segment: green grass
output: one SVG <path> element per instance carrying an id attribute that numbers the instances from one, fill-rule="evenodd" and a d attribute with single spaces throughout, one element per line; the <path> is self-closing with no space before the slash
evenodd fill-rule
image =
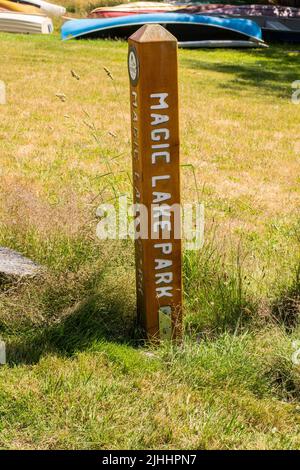
<path id="1" fill-rule="evenodd" d="M 183 200 L 190 202 L 200 198 L 205 205 L 206 227 L 204 248 L 198 253 L 184 253 L 185 338 L 181 346 L 162 345 L 155 347 L 144 342 L 134 320 L 135 304 L 133 247 L 131 242 L 100 242 L 96 237 L 96 209 L 101 202 L 110 200 L 117 194 L 131 194 L 130 124 L 125 42 L 81 41 L 61 43 L 57 33 L 51 37 L 12 36 L 0 34 L 1 62 L 0 80 L 6 81 L 8 102 L 1 110 L 0 148 L 1 174 L 0 245 L 16 249 L 47 267 L 42 279 L 0 283 L 0 336 L 7 342 L 8 364 L 0 369 L 0 448 L 137 449 L 153 448 L 226 449 L 299 449 L 300 368 L 292 363 L 293 341 L 299 340 L 299 108 L 291 103 L 291 83 L 299 78 L 299 55 L 294 48 L 274 46 L 267 50 L 231 51 L 179 51 L 180 74 L 182 185 Z M 111 70 L 114 80 L 109 79 L 103 68 Z M 71 69 L 80 76 L 80 81 L 72 78 Z M 197 189 L 191 172 L 193 166 L 196 175 Z M 63 103 L 59 98 L 61 93 L 67 98 Z"/>
<path id="2" fill-rule="evenodd" d="M 299 448 L 299 406 L 295 404 L 299 391 L 299 377 L 291 365 L 285 334 L 276 329 L 255 336 L 247 334 L 237 337 L 224 334 L 215 341 L 204 342 L 197 345 L 187 342 L 182 349 L 172 349 L 167 345 L 155 351 L 149 351 L 109 342 L 97 342 L 83 352 L 76 353 L 72 358 L 55 354 L 45 356 L 34 366 L 4 368 L 1 372 L 1 444 L 3 448 L 71 448 L 104 449 L 185 448 L 192 449 Z"/>

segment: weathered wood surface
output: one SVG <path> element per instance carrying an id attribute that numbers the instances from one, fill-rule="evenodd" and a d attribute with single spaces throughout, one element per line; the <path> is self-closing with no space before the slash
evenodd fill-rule
<path id="1" fill-rule="evenodd" d="M 16 277 L 33 276 L 37 275 L 42 269 L 42 267 L 19 253 L 10 249 L 0 247 L 0 276 Z"/>
<path id="2" fill-rule="evenodd" d="M 146 228 L 135 241 L 136 261 L 137 306 L 138 316 L 149 337 L 164 339 L 181 337 L 182 295 L 180 214 L 168 209 L 180 204 L 178 88 L 177 39 L 160 25 L 145 25 L 129 38 L 128 64 L 130 83 L 134 203 L 142 205 L 148 209 Z M 136 220 L 142 223 L 145 217 L 141 210 Z"/>

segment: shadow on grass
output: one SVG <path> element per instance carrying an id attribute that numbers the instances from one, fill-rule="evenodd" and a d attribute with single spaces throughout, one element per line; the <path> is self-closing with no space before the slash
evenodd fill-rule
<path id="1" fill-rule="evenodd" d="M 104 267 L 102 272 L 97 264 L 83 278 L 85 270 L 76 273 L 76 280 L 64 274 L 62 278 L 50 277 L 44 287 L 37 284 L 17 293 L 6 306 L 7 313 L 0 325 L 7 338 L 9 364 L 34 364 L 44 355 L 50 353 L 69 357 L 77 352 L 91 348 L 94 343 L 105 341 L 136 346 L 141 344 L 142 332 L 136 329 L 135 316 L 134 268 L 124 261 Z M 240 249 L 227 259 L 222 253 L 226 251 L 217 247 L 213 236 L 201 252 L 186 252 L 184 257 L 185 317 L 185 333 L 195 339 L 215 337 L 226 332 L 237 334 L 249 328 L 251 321 L 257 317 L 258 305 L 254 296 L 248 288 L 248 277 L 243 273 L 244 257 Z M 300 268 L 299 266 L 293 285 L 283 293 L 273 307 L 273 317 L 290 329 L 298 323 L 300 308 Z M 27 309 L 33 312 L 32 318 L 40 313 L 43 319 L 40 323 L 28 320 Z M 15 305 L 15 311 L 11 310 L 11 305 Z M 23 320 L 18 318 L 23 315 Z"/>
<path id="2" fill-rule="evenodd" d="M 107 303 L 96 294 L 91 294 L 87 299 L 82 302 L 63 318 L 53 325 L 35 330 L 32 330 L 29 335 L 27 331 L 26 337 L 22 336 L 14 341 L 8 343 L 8 355 L 10 364 L 32 364 L 37 363 L 42 355 L 49 353 L 53 353 L 65 356 L 71 356 L 78 351 L 84 350 L 90 347 L 95 342 L 105 340 L 133 345 L 139 342 L 135 339 L 137 335 L 134 320 L 134 311 L 129 315 L 128 310 L 124 316 L 124 305 L 121 297 L 117 300 Z"/>
<path id="3" fill-rule="evenodd" d="M 191 69 L 197 69 L 232 74 L 234 75 L 232 81 L 226 83 L 220 82 L 220 86 L 224 89 L 228 89 L 232 92 L 244 91 L 246 87 L 253 87 L 268 95 L 275 95 L 279 97 L 287 98 L 291 98 L 291 85 L 295 80 L 299 79 L 300 48 L 292 45 L 282 47 L 271 45 L 270 49 L 247 51 L 247 56 L 257 60 L 248 62 L 245 51 L 235 51 L 236 56 L 235 61 L 231 60 L 227 62 L 218 62 L 199 60 L 184 58 L 183 63 Z M 208 59 L 213 56 L 213 50 L 207 54 Z M 239 55 L 241 56 L 239 61 Z"/>
<path id="4" fill-rule="evenodd" d="M 75 353 L 90 348 L 95 342 L 108 341 L 136 346 L 141 344 L 142 332 L 137 329 L 135 319 L 134 269 L 129 273 L 128 267 L 119 266 L 99 276 L 99 269 L 95 270 L 98 274 L 91 274 L 85 282 L 77 283 L 72 287 L 68 287 L 68 278 L 63 278 L 63 283 L 56 279 L 51 280 L 43 293 L 38 289 L 30 293 L 40 297 L 40 302 L 35 308 L 36 312 L 42 309 L 44 318 L 49 318 L 48 325 L 22 327 L 23 331 L 8 342 L 8 355 L 10 364 L 32 364 L 38 362 L 41 356 L 48 353 L 71 356 Z M 194 338 L 200 336 L 217 336 L 225 331 L 238 333 L 254 314 L 256 306 L 248 296 L 245 287 L 245 279 L 242 273 L 243 260 L 238 256 L 233 264 L 227 264 L 212 240 L 201 253 L 186 252 L 184 259 L 185 289 L 185 318 L 186 333 Z M 81 290 L 76 301 L 76 288 Z"/>
<path id="5" fill-rule="evenodd" d="M 77 271 L 60 275 L 50 275 L 43 287 L 38 281 L 33 285 L 19 289 L 6 304 L 6 319 L 0 325 L 7 338 L 9 364 L 33 364 L 39 361 L 40 357 L 48 353 L 71 356 L 75 353 L 89 348 L 96 342 L 107 341 L 135 346 L 140 345 L 143 337 L 142 332 L 137 329 L 135 310 L 134 267 L 122 253 L 120 245 L 115 255 L 116 259 L 100 265 L 96 263 L 90 268 L 84 266 Z M 256 313 L 256 304 L 247 291 L 247 280 L 243 273 L 243 261 L 240 251 L 228 263 L 217 246 L 213 235 L 212 240 L 208 240 L 204 250 L 197 252 L 186 252 L 184 258 L 185 302 L 185 332 L 194 338 L 217 336 L 225 331 L 230 331 L 238 334 Z"/>
<path id="6" fill-rule="evenodd" d="M 293 329 L 299 325 L 300 315 L 300 263 L 296 271 L 294 281 L 291 286 L 286 289 L 277 300 L 273 303 L 272 308 L 272 313 L 275 319 L 279 322 L 283 324 L 287 332 L 291 332 Z"/>
<path id="7" fill-rule="evenodd" d="M 71 263 L 72 259 L 69 255 L 69 270 L 64 263 L 58 272 L 50 268 L 43 277 L 3 286 L 0 290 L 1 302 L 0 331 L 7 344 L 7 356 L 10 364 L 29 363 L 36 363 L 42 355 L 49 353 L 70 356 L 76 352 L 89 348 L 94 342 L 101 341 L 136 344 L 138 336 L 142 337 L 141 333 L 136 329 L 135 316 L 134 274 L 131 245 L 104 245 L 101 252 L 100 246 L 93 257 L 90 253 L 93 248 L 83 245 L 80 261 L 77 252 L 73 255 L 78 263 Z"/>

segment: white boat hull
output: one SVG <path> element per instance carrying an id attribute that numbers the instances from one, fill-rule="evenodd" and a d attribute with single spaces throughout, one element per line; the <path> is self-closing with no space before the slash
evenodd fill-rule
<path id="1" fill-rule="evenodd" d="M 196 48 L 250 48 L 263 47 L 267 47 L 267 45 L 261 41 L 231 40 L 203 40 L 201 41 L 191 41 L 179 42 L 178 45 L 181 48 L 193 49 Z"/>
<path id="2" fill-rule="evenodd" d="M 53 31 L 53 24 L 51 19 L 47 17 L 38 15 L 23 14 L 8 12 L 0 12 L 0 32 L 5 32 L 25 34 L 51 34 Z"/>

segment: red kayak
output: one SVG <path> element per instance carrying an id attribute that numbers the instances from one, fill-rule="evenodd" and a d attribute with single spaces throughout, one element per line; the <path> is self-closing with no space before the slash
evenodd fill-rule
<path id="1" fill-rule="evenodd" d="M 179 9 L 178 12 L 186 13 L 191 14 L 208 14 L 225 15 L 246 17 L 253 16 L 259 17 L 257 16 L 288 18 L 296 18 L 300 17 L 300 8 L 296 8 L 292 7 L 275 5 L 235 5 L 213 4 L 207 4 L 203 5 L 188 5 L 185 7 Z"/>
<path id="2" fill-rule="evenodd" d="M 133 2 L 135 3 L 123 4 L 112 7 L 102 7 L 94 9 L 88 16 L 90 18 L 109 18 L 139 14 L 154 13 L 169 13 L 167 12 L 180 13 L 214 15 L 223 16 L 223 15 L 243 17 L 262 17 L 285 18 L 300 18 L 300 8 L 274 5 L 230 5 L 218 4 L 186 5 L 170 4 L 158 2 Z"/>
<path id="3" fill-rule="evenodd" d="M 174 12 L 179 9 L 178 5 L 170 4 L 159 2 L 134 2 L 127 4 L 123 4 L 112 7 L 100 7 L 93 10 L 88 16 L 90 18 L 110 18 L 140 14 L 155 13 Z"/>

